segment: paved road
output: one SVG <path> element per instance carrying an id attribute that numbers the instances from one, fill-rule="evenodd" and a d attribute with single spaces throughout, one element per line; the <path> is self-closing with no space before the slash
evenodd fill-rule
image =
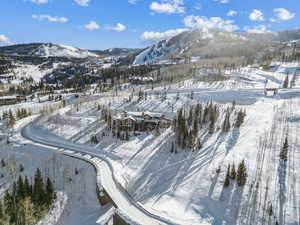
<path id="1" fill-rule="evenodd" d="M 126 220 L 131 224 L 150 225 L 174 225 L 176 224 L 158 216 L 152 214 L 146 210 L 134 201 L 124 189 L 117 181 L 114 175 L 114 171 L 112 166 L 110 162 L 106 159 L 107 153 L 97 153 L 95 148 L 80 144 L 73 143 L 63 138 L 56 135 L 45 129 L 33 122 L 25 126 L 21 131 L 21 135 L 25 138 L 37 143 L 52 147 L 73 151 L 75 153 L 87 154 L 98 159 L 97 167 L 101 172 L 101 184 L 111 198 L 117 206 L 120 214 L 127 218 Z"/>

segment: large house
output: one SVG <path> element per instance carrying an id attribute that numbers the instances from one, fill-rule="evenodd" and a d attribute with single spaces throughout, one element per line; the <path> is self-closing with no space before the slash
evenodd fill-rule
<path id="1" fill-rule="evenodd" d="M 153 130 L 157 128 L 167 128 L 171 126 L 173 122 L 172 118 L 168 117 L 162 113 L 146 112 L 132 112 L 124 111 L 120 113 L 119 113 L 115 116 L 113 116 L 113 126 L 118 128 L 119 130 L 124 131 L 142 131 Z"/>
<path id="2" fill-rule="evenodd" d="M 26 100 L 26 97 L 24 96 L 4 96 L 0 97 L 0 105 L 8 105 L 17 104 L 23 102 L 27 101 Z"/>

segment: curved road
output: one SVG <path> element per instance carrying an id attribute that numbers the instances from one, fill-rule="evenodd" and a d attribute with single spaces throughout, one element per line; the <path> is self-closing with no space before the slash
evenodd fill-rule
<path id="1" fill-rule="evenodd" d="M 21 131 L 21 135 L 25 138 L 37 143 L 48 146 L 67 150 L 72 151 L 76 154 L 77 153 L 81 153 L 89 155 L 98 159 L 97 162 L 97 167 L 101 172 L 101 184 L 102 186 L 116 205 L 119 213 L 123 218 L 127 218 L 126 220 L 129 224 L 152 225 L 176 225 L 168 220 L 152 214 L 146 210 L 134 201 L 117 181 L 114 175 L 114 171 L 112 165 L 106 158 L 107 153 L 103 152 L 101 153 L 97 153 L 95 148 L 80 144 L 73 143 L 63 138 L 56 135 L 45 129 L 33 122 L 25 126 Z"/>

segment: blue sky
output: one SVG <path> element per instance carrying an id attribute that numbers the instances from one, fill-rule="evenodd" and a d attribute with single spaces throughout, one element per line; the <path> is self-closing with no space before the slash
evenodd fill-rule
<path id="1" fill-rule="evenodd" d="M 74 46 L 87 49 L 103 49 L 115 47 L 143 47 L 161 39 L 170 37 L 185 30 L 199 28 L 203 29 L 216 28 L 239 32 L 266 32 L 297 28 L 300 28 L 300 7 L 299 0 L 175 0 L 1 0 L 0 29 L 0 45 L 6 45 L 20 43 L 49 42 Z"/>

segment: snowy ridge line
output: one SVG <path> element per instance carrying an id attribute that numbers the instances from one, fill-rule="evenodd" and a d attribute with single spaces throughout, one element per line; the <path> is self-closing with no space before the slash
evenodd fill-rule
<path id="1" fill-rule="evenodd" d="M 128 217 L 129 222 L 135 221 L 132 225 L 140 224 L 141 225 L 177 225 L 179 224 L 169 221 L 169 220 L 153 214 L 148 211 L 140 205 L 136 203 L 133 199 L 118 182 L 114 174 L 114 170 L 111 164 L 105 157 L 93 152 L 97 149 L 84 145 L 76 144 L 58 136 L 47 131 L 41 127 L 31 122 L 26 126 L 22 128 L 21 133 L 22 137 L 34 142 L 47 146 L 52 147 L 63 149 L 69 152 L 72 156 L 77 157 L 76 153 L 86 154 L 86 156 L 94 157 L 104 163 L 101 164 L 93 162 L 93 165 L 96 165 L 97 171 L 101 169 L 104 173 L 106 177 L 101 176 L 102 180 L 102 186 L 113 201 L 116 204 L 122 215 Z M 85 157 L 86 161 L 94 159 L 93 158 L 89 159 Z M 104 187 L 107 183 L 108 187 Z M 116 195 L 117 197 L 113 197 Z"/>
<path id="2" fill-rule="evenodd" d="M 145 92 L 148 94 L 154 95 L 160 93 L 167 92 L 167 94 L 187 93 L 196 92 L 211 92 L 220 91 L 220 89 L 214 88 L 182 88 L 178 89 L 170 88 L 172 89 L 160 90 L 146 90 Z M 262 91 L 262 92 L 266 89 L 264 88 L 239 88 L 235 91 Z M 278 87 L 280 88 L 274 88 L 276 89 L 280 91 L 280 90 L 299 91 L 299 88 L 284 88 Z M 136 92 L 135 91 L 134 96 L 138 96 L 138 93 Z M 224 89 L 224 91 L 227 91 L 232 89 Z"/>

